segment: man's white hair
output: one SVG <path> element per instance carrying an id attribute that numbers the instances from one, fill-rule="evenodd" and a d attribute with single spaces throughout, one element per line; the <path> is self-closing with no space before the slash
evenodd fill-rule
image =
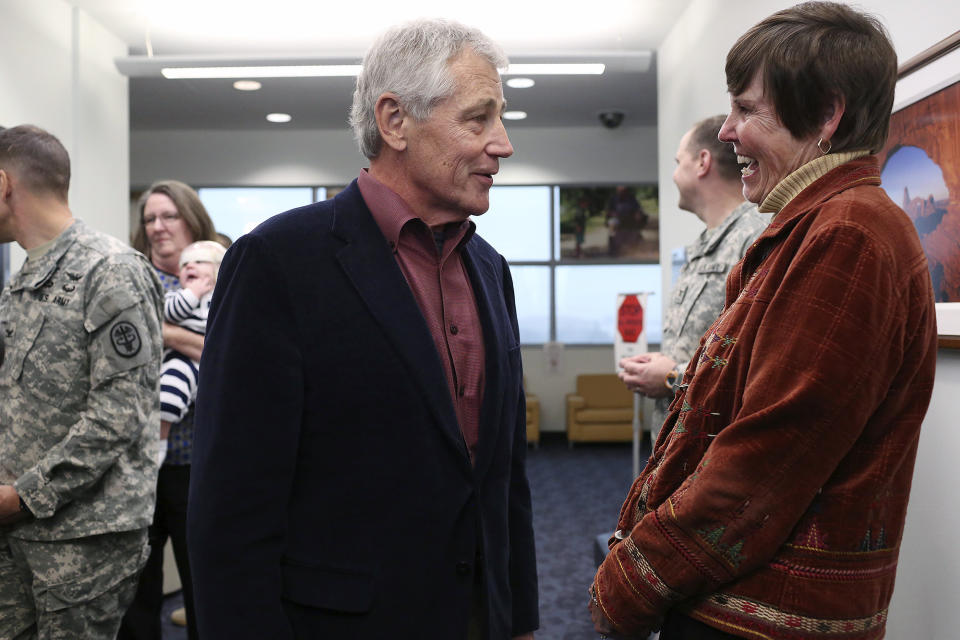
<path id="1" fill-rule="evenodd" d="M 382 93 L 391 92 L 397 95 L 402 106 L 418 121 L 426 120 L 435 106 L 454 92 L 455 82 L 449 71 L 449 62 L 463 51 L 469 49 L 498 69 L 505 69 L 509 63 L 502 49 L 479 30 L 445 19 L 422 19 L 392 28 L 379 37 L 368 51 L 363 61 L 363 69 L 357 79 L 349 120 L 362 153 L 368 158 L 375 158 L 380 152 L 382 141 L 375 117 L 375 106 Z"/>

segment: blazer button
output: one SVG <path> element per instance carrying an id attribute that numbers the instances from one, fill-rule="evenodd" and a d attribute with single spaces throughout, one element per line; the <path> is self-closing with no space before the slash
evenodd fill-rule
<path id="1" fill-rule="evenodd" d="M 469 574 L 471 569 L 470 564 L 465 561 L 461 561 L 456 563 L 456 571 L 457 575 L 461 576 L 465 576 Z"/>
<path id="2" fill-rule="evenodd" d="M 456 335 L 459 333 L 459 329 L 457 325 L 453 324 L 451 324 L 449 330 L 452 335 Z"/>

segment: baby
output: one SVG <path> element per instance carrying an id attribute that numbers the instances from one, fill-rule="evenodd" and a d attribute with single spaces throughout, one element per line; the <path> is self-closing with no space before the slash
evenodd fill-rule
<path id="1" fill-rule="evenodd" d="M 205 334 L 207 317 L 213 290 L 216 282 L 220 263 L 225 252 L 224 246 L 212 241 L 199 241 L 189 245 L 182 250 L 180 258 L 180 289 L 166 293 L 164 304 L 164 320 L 202 335 Z M 161 441 L 160 452 L 165 453 L 167 437 L 171 426 L 184 418 L 196 397 L 200 362 L 191 359 L 177 351 L 167 348 L 164 353 L 161 371 Z"/>

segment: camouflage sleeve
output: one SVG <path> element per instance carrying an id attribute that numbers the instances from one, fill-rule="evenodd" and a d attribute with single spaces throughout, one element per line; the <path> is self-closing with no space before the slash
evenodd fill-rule
<path id="1" fill-rule="evenodd" d="M 157 437 L 144 437 L 144 429 L 155 429 L 159 432 L 159 401 L 158 380 L 161 354 L 160 311 L 160 294 L 141 265 L 111 262 L 96 268 L 85 298 L 83 329 L 87 332 L 86 346 L 89 365 L 89 387 L 85 407 L 62 440 L 52 447 L 36 464 L 17 479 L 15 486 L 36 518 L 50 517 L 61 507 L 96 483 L 121 455 L 133 445 L 148 447 Z"/>

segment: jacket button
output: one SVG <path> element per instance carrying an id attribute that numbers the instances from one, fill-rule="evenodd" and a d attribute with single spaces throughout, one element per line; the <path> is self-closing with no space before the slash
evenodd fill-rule
<path id="1" fill-rule="evenodd" d="M 461 576 L 465 576 L 469 574 L 471 569 L 470 564 L 465 561 L 461 561 L 456 563 L 456 571 L 457 575 Z"/>

